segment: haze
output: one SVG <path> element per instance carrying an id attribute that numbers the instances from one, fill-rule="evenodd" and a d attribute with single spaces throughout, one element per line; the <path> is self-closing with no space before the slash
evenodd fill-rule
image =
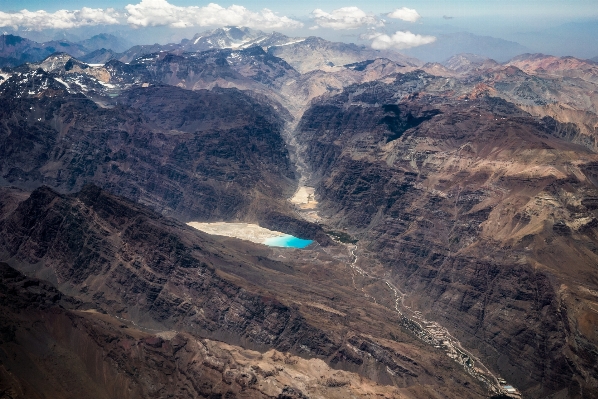
<path id="1" fill-rule="evenodd" d="M 231 25 L 242 25 L 268 32 L 277 31 L 290 36 L 318 36 L 330 40 L 391 48 L 426 61 L 441 62 L 458 53 L 473 53 L 504 61 L 522 53 L 541 53 L 582 58 L 598 57 L 594 39 L 598 34 L 598 9 L 593 1 L 579 0 L 570 2 L 529 0 L 519 1 L 413 1 L 397 2 L 373 1 L 352 3 L 338 0 L 325 2 L 311 1 L 281 3 L 267 0 L 211 3 L 185 0 L 145 0 L 133 2 L 117 0 L 101 1 L 73 1 L 50 2 L 34 0 L 19 1 L 9 0 L 0 4 L 0 25 L 5 32 L 40 41 L 59 39 L 79 41 L 100 33 L 112 33 L 134 44 L 145 44 L 177 42 L 204 30 Z"/>

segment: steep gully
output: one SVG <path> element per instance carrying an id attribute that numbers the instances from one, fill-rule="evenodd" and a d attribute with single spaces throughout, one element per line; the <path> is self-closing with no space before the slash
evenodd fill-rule
<path id="1" fill-rule="evenodd" d="M 385 284 L 392 293 L 394 300 L 394 310 L 400 315 L 400 324 L 423 342 L 435 348 L 442 349 L 446 355 L 462 366 L 466 372 L 478 380 L 487 388 L 490 395 L 501 395 L 513 394 L 513 391 L 509 392 L 504 388 L 508 384 L 505 380 L 496 376 L 483 364 L 481 360 L 466 349 L 460 343 L 446 328 L 434 321 L 428 320 L 418 311 L 413 310 L 405 304 L 406 294 L 398 289 L 387 276 L 381 276 L 374 271 L 367 271 L 358 265 L 360 256 L 372 259 L 358 244 L 344 243 L 334 237 L 331 237 L 339 244 L 345 246 L 350 255 L 346 266 L 351 270 L 354 289 L 361 292 L 367 299 L 377 303 L 381 302 L 363 288 L 358 288 L 355 282 L 356 274 L 367 280 L 381 282 Z M 315 184 L 303 156 L 303 151 L 292 132 L 296 129 L 295 123 L 290 122 L 284 130 L 284 138 L 287 143 L 291 160 L 294 164 L 299 177 L 297 189 L 294 196 L 288 200 L 295 206 L 295 212 L 297 216 L 308 221 L 326 225 L 327 219 L 317 212 L 317 200 L 315 196 L 307 200 L 310 205 L 306 210 L 296 199 L 297 195 L 303 191 L 314 192 L 314 188 L 310 186 Z M 334 258 L 333 253 L 325 248 L 322 249 Z M 514 397 L 521 397 L 517 390 Z"/>

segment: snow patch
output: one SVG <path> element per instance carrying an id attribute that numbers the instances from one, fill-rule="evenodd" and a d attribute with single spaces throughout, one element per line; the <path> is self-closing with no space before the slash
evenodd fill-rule
<path id="1" fill-rule="evenodd" d="M 302 42 L 306 40 L 307 39 L 299 39 L 301 40 L 292 41 L 282 44 L 275 45 L 272 47 L 281 46 L 285 46 L 294 44 Z"/>
<path id="2" fill-rule="evenodd" d="M 59 78 L 55 77 L 54 80 L 62 84 L 68 89 L 70 88 L 68 84 Z"/>

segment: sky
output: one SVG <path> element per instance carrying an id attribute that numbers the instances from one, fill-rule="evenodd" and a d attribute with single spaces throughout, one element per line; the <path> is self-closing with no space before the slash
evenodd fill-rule
<path id="1" fill-rule="evenodd" d="M 253 0 L 217 1 L 212 2 L 192 0 L 64 0 L 58 1 L 36 0 L 0 0 L 0 30 L 35 39 L 51 38 L 60 35 L 80 38 L 103 31 L 118 32 L 136 42 L 165 42 L 176 41 L 209 28 L 232 25 L 240 25 L 267 31 L 278 31 L 291 36 L 317 35 L 327 39 L 365 44 L 378 49 L 392 48 L 408 53 L 416 48 L 432 48 L 450 39 L 456 41 L 456 32 L 465 32 L 480 36 L 489 36 L 518 44 L 511 49 L 547 52 L 557 55 L 574 55 L 587 58 L 598 55 L 595 38 L 598 31 L 598 0 L 408 0 L 404 1 L 364 0 L 293 1 Z M 488 39 L 479 39 L 480 43 L 472 48 L 483 48 Z M 493 45 L 508 46 L 510 44 L 495 41 Z M 459 43 L 448 43 L 458 51 Z"/>

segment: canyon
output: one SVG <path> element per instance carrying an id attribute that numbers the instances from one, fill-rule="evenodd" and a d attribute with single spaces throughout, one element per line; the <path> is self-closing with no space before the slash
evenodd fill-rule
<path id="1" fill-rule="evenodd" d="M 84 56 L 62 53 L 4 70 L 0 82 L 0 318 L 0 397 L 205 397 L 332 398 L 381 396 L 391 398 L 598 398 L 598 241 L 597 63 L 587 60 L 527 53 L 504 63 L 469 54 L 458 55 L 441 64 L 426 64 L 394 52 L 377 51 L 316 38 L 294 38 L 239 28 L 203 32 L 177 45 L 134 47 L 97 65 L 88 63 L 106 53 Z M 270 247 L 260 244 L 265 230 L 314 241 L 303 249 Z"/>

